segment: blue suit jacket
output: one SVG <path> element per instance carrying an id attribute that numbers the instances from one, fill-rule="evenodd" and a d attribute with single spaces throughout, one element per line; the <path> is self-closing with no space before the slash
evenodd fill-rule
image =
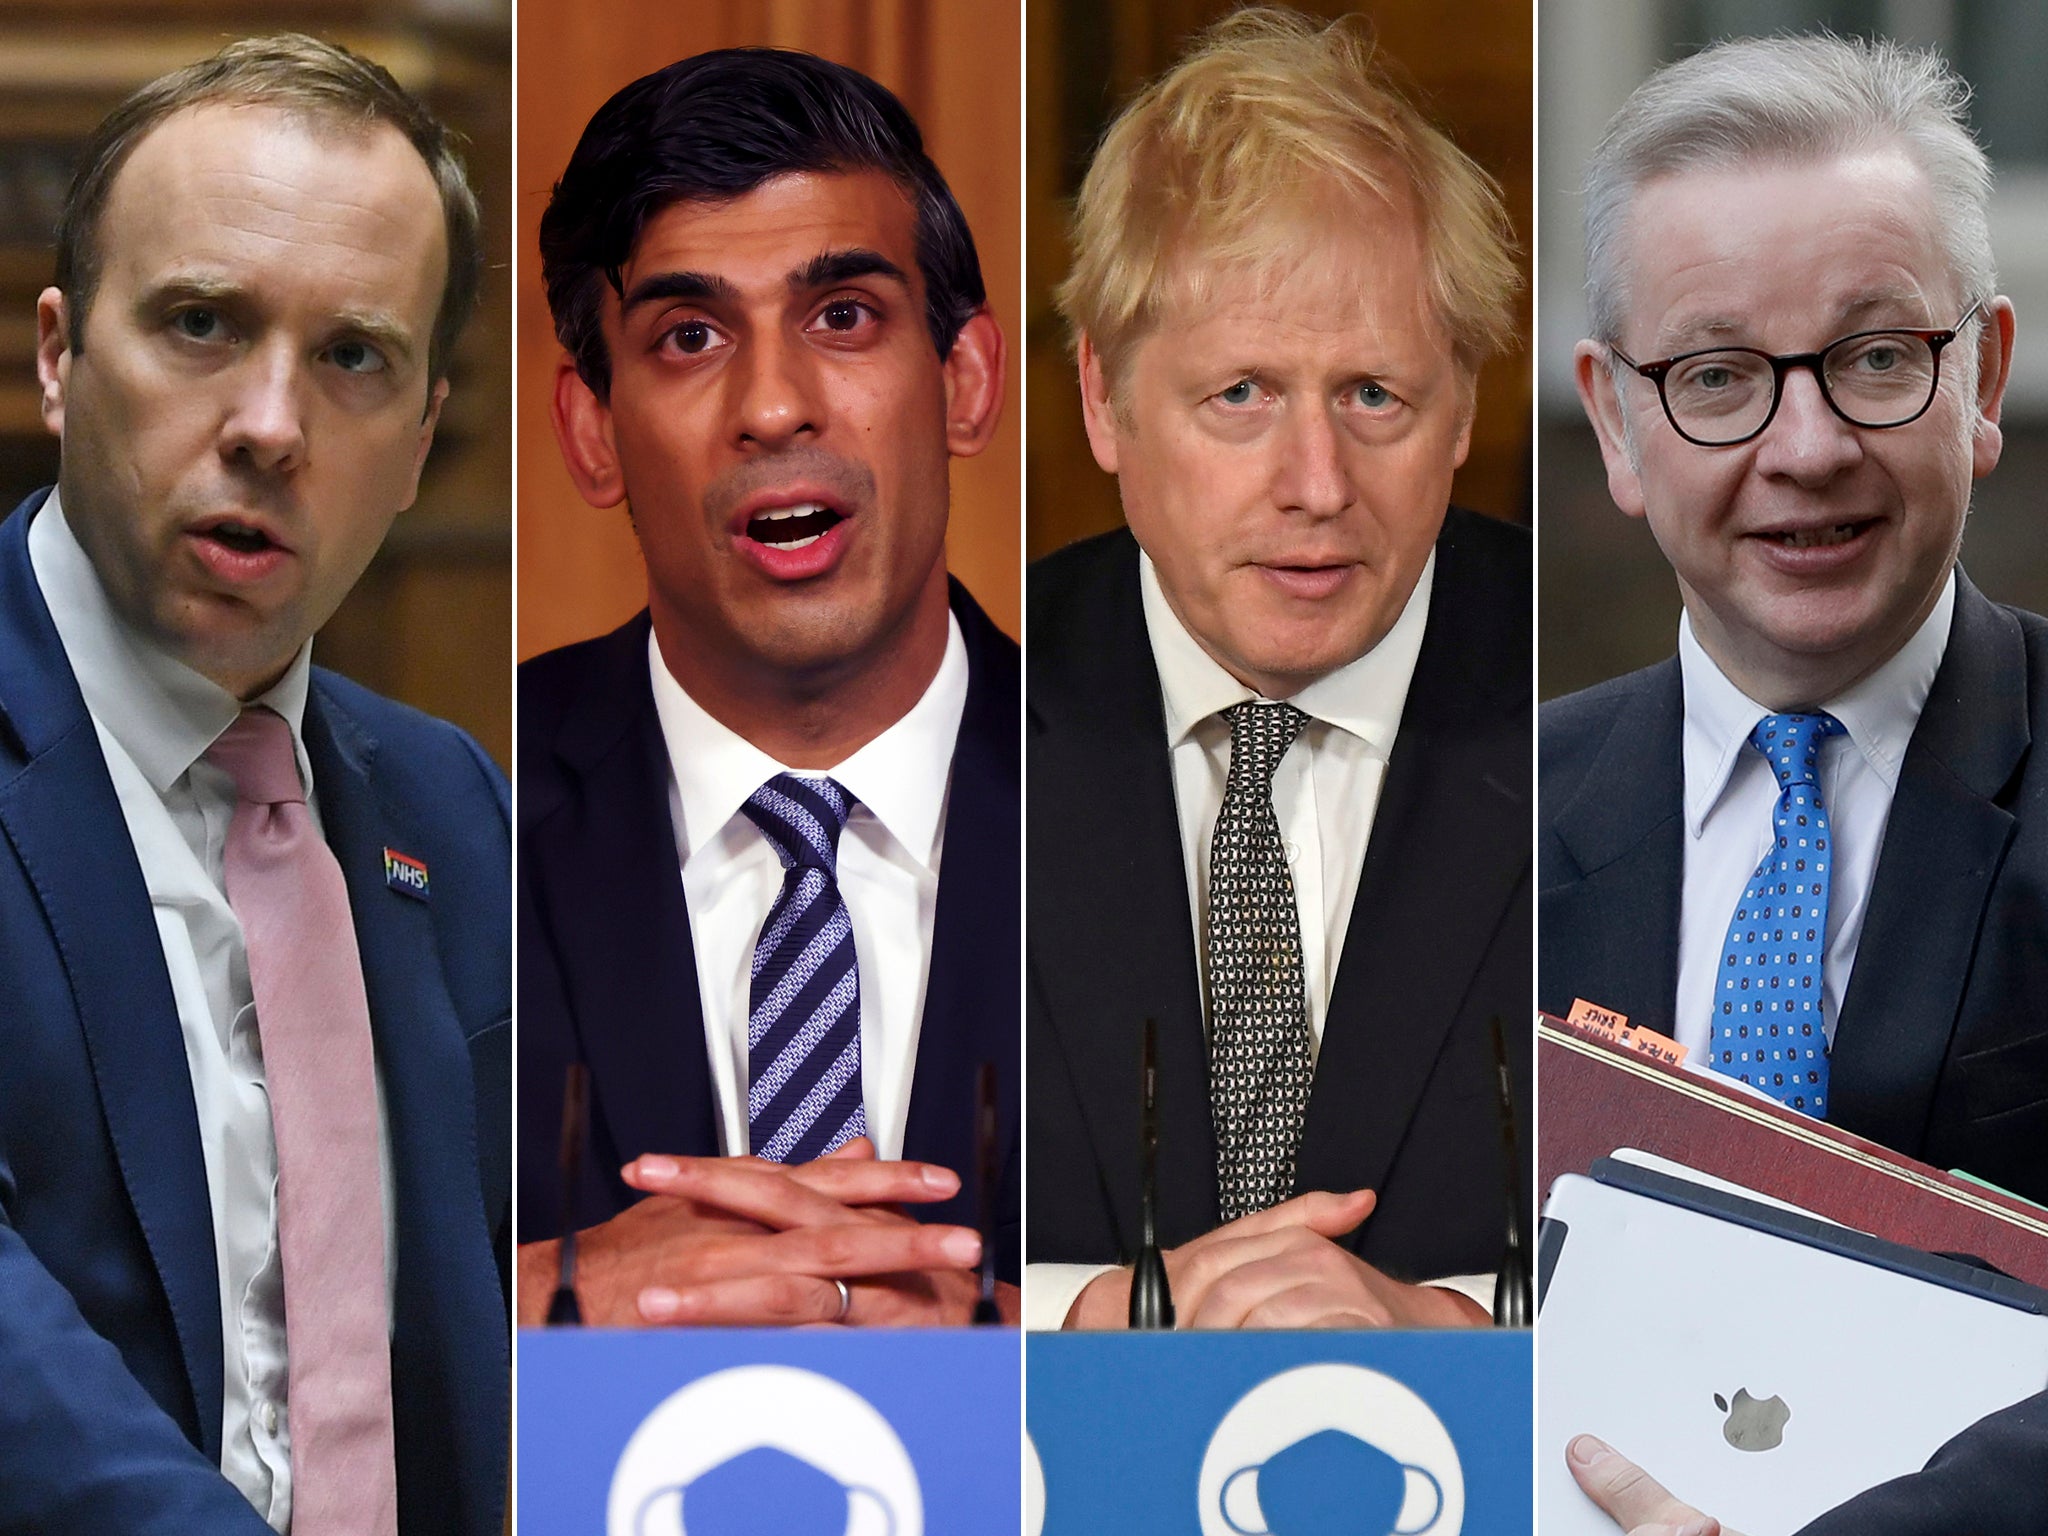
<path id="1" fill-rule="evenodd" d="M 532 1241 L 608 1219 L 641 1198 L 618 1177 L 622 1165 L 645 1152 L 716 1156 L 719 1142 L 694 953 L 668 803 L 669 764 L 648 673 L 646 612 L 611 634 L 536 657 L 519 669 L 520 1242 Z M 984 1060 L 997 1066 L 1000 1175 L 992 1231 L 998 1273 L 1014 1282 L 1019 1268 L 1019 1164 L 1020 700 L 1018 651 L 955 582 L 951 601 L 967 650 L 970 680 L 950 778 L 933 943 L 903 1155 L 953 1168 L 963 1179 L 953 1200 L 913 1208 L 922 1219 L 977 1225 L 974 1119 L 977 1070 Z M 581 1182 L 564 1217 L 558 1170 L 564 1080 L 573 1061 L 585 1062 L 591 1074 L 591 1112 Z"/>
<path id="2" fill-rule="evenodd" d="M 178 1017 L 145 885 L 94 729 L 28 561 L 27 533 L 40 493 L 0 525 L 0 1532 L 251 1533 L 269 1529 L 219 1471 L 224 1361 L 214 1239 L 198 1122 Z M 386 1101 L 397 1228 L 392 1360 L 401 1532 L 496 1536 L 502 1528 L 508 1440 L 509 955 L 508 814 L 503 777 L 461 732 L 315 669 L 303 730 L 328 838 L 347 879 Z M 382 863 L 387 846 L 425 862 L 431 881 L 426 902 L 387 888 Z"/>
<path id="3" fill-rule="evenodd" d="M 1964 1168 L 2036 1201 L 2048 1200 L 2048 755 L 2032 756 L 2032 735 L 2048 728 L 2048 620 L 1989 602 L 1959 571 L 1956 612 L 1947 650 L 1903 762 L 1831 1055 L 1831 1121 L 1936 1166 Z M 1683 855 L 1682 683 L 1676 659 L 1543 706 L 1540 731 L 1539 1004 L 1560 1015 L 1580 996 L 1673 1034 Z M 1808 1527 L 1804 1536 L 1998 1536 L 2048 1533 L 2048 1394 L 2038 1395 L 1962 1434 L 1923 1471 L 1867 1493 Z"/>

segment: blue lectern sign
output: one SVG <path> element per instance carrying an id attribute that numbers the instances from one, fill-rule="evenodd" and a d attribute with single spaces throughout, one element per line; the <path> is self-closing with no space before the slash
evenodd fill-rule
<path id="1" fill-rule="evenodd" d="M 1146 1536 L 1153 1532 L 1187 1536 L 1491 1536 L 1531 1530 L 1532 1361 L 1528 1332 L 1034 1336 L 1028 1346 L 1027 1536 Z"/>
<path id="2" fill-rule="evenodd" d="M 945 1533 L 1014 1533 L 1019 1528 L 1020 1348 L 1015 1331 L 992 1330 L 914 1332 L 685 1332 L 524 1331 L 518 1349 L 518 1509 L 521 1529 L 533 1532 L 601 1532 L 608 1536 L 909 1536 Z"/>

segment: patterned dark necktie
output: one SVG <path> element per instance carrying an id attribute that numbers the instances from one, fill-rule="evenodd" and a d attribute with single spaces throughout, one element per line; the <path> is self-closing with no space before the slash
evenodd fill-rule
<path id="1" fill-rule="evenodd" d="M 749 797 L 742 810 L 768 838 L 784 868 L 784 881 L 754 950 L 750 992 L 748 1121 L 753 1155 L 780 1162 L 807 1162 L 868 1131 L 862 1094 L 858 973 L 852 929 L 836 880 L 837 843 L 855 800 L 833 779 L 778 774 Z"/>
<path id="2" fill-rule="evenodd" d="M 1217 1147 L 1221 1213 L 1226 1222 L 1290 1198 L 1312 1075 L 1305 1007 L 1302 949 L 1295 895 L 1272 802 L 1271 782 L 1284 753 L 1307 724 L 1307 716 L 1291 705 L 1254 701 L 1221 712 L 1233 731 L 1228 779 L 1211 846 L 1206 946 L 1210 1012 L 1210 1082 Z"/>
<path id="3" fill-rule="evenodd" d="M 1714 994 L 1711 1049 L 1714 1068 L 1759 1088 L 1786 1105 L 1825 1120 L 1829 1067 L 1824 1026 L 1823 975 L 1833 854 L 1829 824 L 1819 784 L 1818 759 L 1822 741 L 1845 730 L 1831 715 L 1821 713 L 1765 716 L 1748 741 L 1770 764 L 1779 782 L 1772 843 L 1740 899 L 1730 925 Z"/>

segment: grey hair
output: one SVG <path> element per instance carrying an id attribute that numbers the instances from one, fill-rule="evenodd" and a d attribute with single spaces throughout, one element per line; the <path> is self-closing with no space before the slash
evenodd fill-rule
<path id="1" fill-rule="evenodd" d="M 1987 213 L 1992 174 L 1988 160 L 1966 125 L 1970 88 L 1938 54 L 1897 45 L 1817 35 L 1724 42 L 1659 70 L 1638 86 L 1609 125 L 1589 164 L 1585 188 L 1588 312 L 1593 337 L 1618 341 L 1627 298 L 1623 253 L 1630 202 L 1637 189 L 1659 177 L 1694 169 L 1725 169 L 1758 162 L 1800 163 L 1893 144 L 1904 147 L 1930 183 L 1943 249 L 1965 299 L 1988 299 L 1997 290 Z"/>

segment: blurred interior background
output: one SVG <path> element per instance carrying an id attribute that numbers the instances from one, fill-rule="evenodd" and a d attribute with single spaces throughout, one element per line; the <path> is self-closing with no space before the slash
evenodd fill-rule
<path id="1" fill-rule="evenodd" d="M 230 0 L 7 0 L 0 4 L 0 513 L 57 476 L 58 445 L 41 424 L 34 367 L 36 297 L 52 277 L 55 223 L 83 146 L 98 120 L 132 88 L 207 55 L 238 36 L 297 29 L 343 44 L 385 65 L 465 139 L 464 156 L 482 205 L 488 267 L 478 312 L 451 362 L 452 387 L 414 508 L 401 515 L 375 564 L 317 639 L 315 660 L 470 730 L 503 767 L 510 764 L 510 321 L 509 300 L 511 0 L 294 0 L 286 6 Z"/>
<path id="2" fill-rule="evenodd" d="M 716 4 L 650 0 L 520 0 L 518 311 L 519 657 L 608 631 L 646 604 L 644 570 L 623 508 L 593 510 L 577 494 L 563 469 L 548 418 L 557 346 L 539 277 L 536 232 L 552 186 L 592 114 L 615 90 L 676 59 L 724 46 L 769 45 L 804 49 L 863 71 L 897 94 L 920 125 L 928 149 L 960 202 L 975 238 L 992 307 L 1010 345 L 1005 413 L 992 446 L 976 459 L 953 461 L 948 562 L 996 623 L 1015 636 L 1020 622 L 1017 492 L 1022 436 L 1018 315 L 1020 19 L 1011 0 L 727 0 Z"/>
<path id="3" fill-rule="evenodd" d="M 1975 89 L 1971 121 L 1997 172 L 1990 220 L 2002 291 L 2013 298 L 2019 318 L 2013 375 L 2003 408 L 2004 455 L 1998 470 L 1979 483 L 1963 549 L 1964 568 L 1988 596 L 2038 611 L 2048 609 L 2048 543 L 2034 520 L 2048 467 L 2048 91 L 2042 90 L 2041 63 L 2048 58 L 2048 8 L 2030 0 L 1604 0 L 1542 0 L 1539 117 L 1542 149 L 1537 369 L 1539 417 L 1539 697 L 1548 698 L 1659 660 L 1674 650 L 1680 602 L 1674 581 L 1644 524 L 1620 515 L 1608 497 L 1599 455 L 1572 384 L 1572 347 L 1585 333 L 1580 185 L 1585 161 L 1609 117 L 1650 70 L 1721 38 L 1821 29 L 1938 48 Z"/>
<path id="4" fill-rule="evenodd" d="M 1031 419 L 1027 450 L 1027 558 L 1034 558 L 1122 521 L 1114 481 L 1097 468 L 1086 442 L 1066 330 L 1050 299 L 1068 269 L 1070 207 L 1097 141 L 1116 112 L 1145 81 L 1171 67 L 1196 32 L 1236 6 L 1233 0 L 1028 0 L 1027 329 Z M 1531 0 L 1294 0 L 1294 10 L 1330 18 L 1362 11 L 1386 59 L 1428 115 L 1500 182 L 1517 233 L 1526 279 L 1531 238 Z M 1528 522 L 1531 507 L 1529 354 L 1526 343 L 1490 363 L 1482 375 L 1472 448 L 1452 493 L 1460 504 L 1517 521 Z M 1529 292 L 1522 294 L 1522 335 L 1528 336 Z"/>

